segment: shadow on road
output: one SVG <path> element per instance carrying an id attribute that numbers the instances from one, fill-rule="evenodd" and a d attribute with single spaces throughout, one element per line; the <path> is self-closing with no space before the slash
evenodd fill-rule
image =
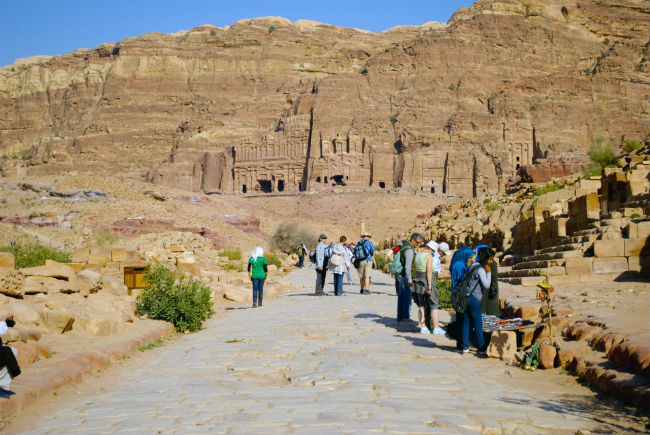
<path id="1" fill-rule="evenodd" d="M 398 332 L 413 332 L 414 327 L 418 322 L 408 319 L 410 320 L 399 321 L 395 318 L 382 316 L 375 313 L 361 313 L 356 315 L 355 314 L 355 318 L 364 319 L 371 319 L 375 322 L 381 324 Z"/>
<path id="2" fill-rule="evenodd" d="M 431 348 L 436 348 L 447 351 L 451 352 L 458 353 L 458 350 L 455 345 L 441 344 L 435 342 L 427 338 L 421 337 L 412 337 L 408 336 L 398 335 L 400 337 L 404 338 L 409 341 L 415 346 Z"/>

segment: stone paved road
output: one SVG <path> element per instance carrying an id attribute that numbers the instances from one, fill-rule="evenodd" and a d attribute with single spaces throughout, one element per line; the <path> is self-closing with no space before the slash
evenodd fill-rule
<path id="1" fill-rule="evenodd" d="M 294 433 L 298 434 L 357 433 L 443 434 L 450 433 L 576 433 L 577 429 L 620 433 L 641 428 L 616 404 L 597 399 L 593 392 L 577 384 L 571 376 L 537 372 L 525 372 L 496 361 L 456 353 L 454 343 L 444 337 L 412 333 L 413 324 L 394 321 L 396 300 L 391 278 L 377 273 L 373 278 L 375 295 L 361 296 L 356 285 L 345 286 L 346 296 L 313 297 L 310 290 L 314 270 L 304 269 L 288 275 L 296 287 L 292 293 L 256 309 L 235 309 L 206 323 L 206 329 L 146 353 L 106 381 L 102 392 L 75 398 L 64 407 L 30 425 L 26 433 L 163 433 L 167 434 L 222 433 Z"/>

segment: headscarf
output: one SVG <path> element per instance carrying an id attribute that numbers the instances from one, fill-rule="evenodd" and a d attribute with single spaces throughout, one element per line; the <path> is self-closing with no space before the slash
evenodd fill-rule
<path id="1" fill-rule="evenodd" d="M 467 261 L 474 255 L 474 251 L 468 246 L 464 246 L 456 251 L 453 255 L 450 264 L 450 269 L 452 290 L 458 283 L 462 278 L 467 269 Z"/>
<path id="2" fill-rule="evenodd" d="M 254 262 L 259 258 L 264 256 L 264 253 L 262 247 L 256 247 L 252 256 L 252 262 Z"/>
<path id="3" fill-rule="evenodd" d="M 489 248 L 489 246 L 484 244 L 479 244 L 481 245 L 478 245 L 474 248 L 475 262 L 478 262 L 478 260 L 479 254 L 478 256 L 479 249 L 484 248 Z"/>

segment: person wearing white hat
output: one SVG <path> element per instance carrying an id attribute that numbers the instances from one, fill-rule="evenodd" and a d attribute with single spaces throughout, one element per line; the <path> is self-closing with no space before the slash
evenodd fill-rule
<path id="1" fill-rule="evenodd" d="M 431 313 L 432 333 L 436 335 L 441 335 L 445 334 L 445 331 L 439 327 L 439 295 L 437 287 L 437 278 L 441 271 L 442 258 L 450 255 L 450 249 L 448 243 L 444 242 L 438 243 L 434 241 L 430 241 L 430 246 L 433 250 L 433 279 L 435 291 L 432 290 L 431 305 Z"/>

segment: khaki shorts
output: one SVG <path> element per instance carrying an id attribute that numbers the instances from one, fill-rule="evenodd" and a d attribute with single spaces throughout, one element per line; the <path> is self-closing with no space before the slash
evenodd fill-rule
<path id="1" fill-rule="evenodd" d="M 363 279 L 368 278 L 371 276 L 372 266 L 372 261 L 364 261 L 366 260 L 362 261 L 361 260 L 358 270 L 359 275 L 361 280 L 365 280 Z"/>

